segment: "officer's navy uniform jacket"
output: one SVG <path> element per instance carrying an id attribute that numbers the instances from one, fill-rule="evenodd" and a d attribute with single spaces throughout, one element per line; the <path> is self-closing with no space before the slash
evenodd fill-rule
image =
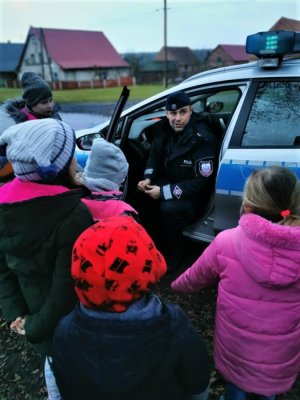
<path id="1" fill-rule="evenodd" d="M 193 113 L 189 122 L 183 132 L 176 133 L 171 127 L 167 117 L 150 127 L 153 133 L 153 141 L 150 154 L 147 162 L 144 177 L 151 179 L 151 184 L 156 184 L 161 186 L 161 199 L 165 200 L 174 199 L 179 199 L 195 197 L 208 198 L 213 188 L 217 159 L 217 140 L 212 130 L 203 117 Z"/>

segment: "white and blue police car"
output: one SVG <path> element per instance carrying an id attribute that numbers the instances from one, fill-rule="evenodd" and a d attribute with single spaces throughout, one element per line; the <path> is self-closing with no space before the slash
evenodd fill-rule
<path id="1" fill-rule="evenodd" d="M 179 84 L 131 107 L 121 112 L 128 96 L 128 89 L 124 88 L 111 120 L 92 128 L 77 131 L 77 160 L 83 166 L 94 137 L 102 136 L 121 147 L 127 158 L 130 166 L 126 196 L 126 201 L 130 202 L 134 195 L 137 183 L 142 177 L 151 144 L 145 130 L 149 126 L 165 115 L 164 107 L 167 96 L 174 91 L 181 90 L 185 91 L 191 99 L 194 111 L 204 113 L 214 124 L 219 141 L 219 159 L 214 192 L 209 205 L 198 222 L 186 228 L 183 234 L 196 241 L 210 242 L 219 231 L 236 226 L 239 217 L 241 196 L 246 179 L 253 170 L 271 165 L 280 165 L 291 169 L 300 177 L 300 32 L 282 31 L 269 31 L 247 36 L 246 49 L 247 53 L 255 55 L 257 59 L 249 63 L 206 71 L 193 76 Z"/>

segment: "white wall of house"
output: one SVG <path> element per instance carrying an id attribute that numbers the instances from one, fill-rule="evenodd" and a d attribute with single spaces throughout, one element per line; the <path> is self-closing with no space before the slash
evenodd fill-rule
<path id="1" fill-rule="evenodd" d="M 47 81 L 51 81 L 51 71 L 56 72 L 59 67 L 58 65 L 54 65 L 53 61 L 49 58 L 44 47 L 41 44 L 40 40 L 34 36 L 30 36 L 23 56 L 22 62 L 19 69 L 18 76 L 19 80 L 20 80 L 24 72 L 34 72 L 40 75 Z"/>

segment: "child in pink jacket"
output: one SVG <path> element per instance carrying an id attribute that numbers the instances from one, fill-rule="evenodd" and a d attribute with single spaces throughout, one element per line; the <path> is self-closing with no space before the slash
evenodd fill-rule
<path id="1" fill-rule="evenodd" d="M 244 190 L 242 212 L 238 227 L 221 232 L 193 265 L 177 278 L 171 285 L 173 291 L 185 293 L 195 293 L 212 283 L 218 282 L 218 290 L 214 344 L 214 357 L 216 367 L 228 382 L 226 389 L 226 400 L 245 400 L 248 393 L 256 393 L 260 399 L 274 400 L 276 395 L 290 390 L 297 377 L 300 367 L 300 225 L 299 209 L 300 203 L 300 183 L 292 172 L 285 168 L 275 166 L 255 171 L 248 179 Z"/>
<path id="2" fill-rule="evenodd" d="M 90 210 L 95 221 L 97 221 L 117 215 L 130 215 L 136 218 L 137 214 L 136 210 L 124 201 L 125 194 L 120 189 L 126 180 L 128 172 L 128 163 L 124 154 L 120 148 L 102 138 L 94 140 L 85 168 L 83 172 L 76 175 L 77 180 L 92 192 L 89 196 L 82 199 L 82 200 Z"/>

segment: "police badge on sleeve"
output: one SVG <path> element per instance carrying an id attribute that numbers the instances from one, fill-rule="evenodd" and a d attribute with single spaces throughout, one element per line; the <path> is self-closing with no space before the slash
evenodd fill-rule
<path id="1" fill-rule="evenodd" d="M 205 160 L 203 161 L 199 161 L 199 171 L 201 175 L 205 177 L 209 177 L 213 172 L 213 164 L 212 160 Z"/>

